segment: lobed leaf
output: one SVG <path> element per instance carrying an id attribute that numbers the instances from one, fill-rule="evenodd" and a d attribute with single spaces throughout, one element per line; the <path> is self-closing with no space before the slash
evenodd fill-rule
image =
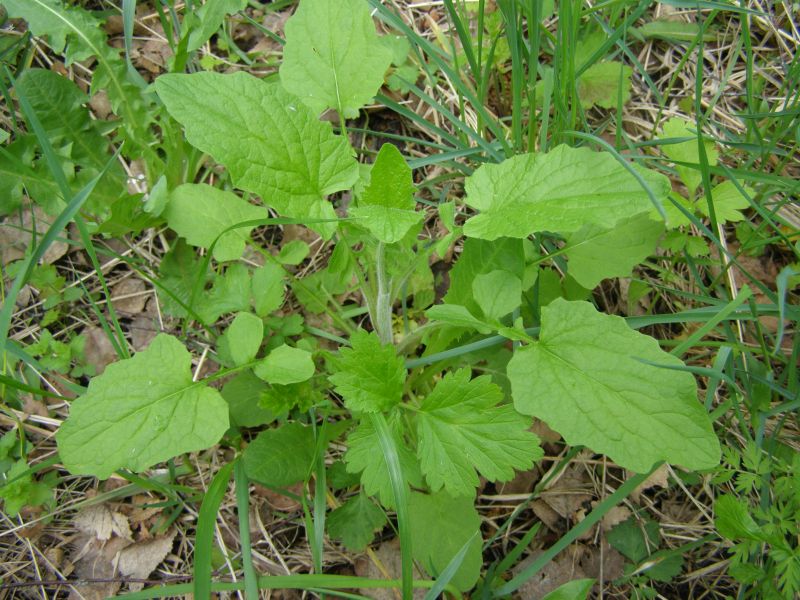
<path id="1" fill-rule="evenodd" d="M 363 330 L 357 330 L 351 337 L 352 348 L 341 348 L 338 358 L 333 359 L 334 372 L 329 378 L 336 392 L 342 396 L 348 409 L 355 412 L 376 412 L 387 411 L 401 401 L 402 397 L 406 372 L 402 358 L 397 356 L 394 347 L 390 345 L 382 345 L 377 335 L 373 332 L 369 333 Z"/>
<path id="2" fill-rule="evenodd" d="M 431 489 L 435 492 L 443 488 L 452 496 L 473 496 L 479 483 L 478 472 L 491 481 L 506 481 L 513 478 L 515 469 L 526 469 L 543 456 L 537 436 L 529 431 L 530 419 L 522 416 L 509 405 L 498 405 L 503 399 L 503 392 L 487 375 L 470 380 L 470 369 L 461 369 L 446 375 L 423 401 L 417 414 L 418 452 L 422 470 Z"/>

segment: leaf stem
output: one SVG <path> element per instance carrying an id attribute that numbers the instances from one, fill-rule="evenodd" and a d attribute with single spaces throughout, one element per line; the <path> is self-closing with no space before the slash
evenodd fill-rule
<path id="1" fill-rule="evenodd" d="M 377 293 L 374 328 L 377 332 L 380 339 L 383 344 L 391 344 L 393 340 L 391 314 L 391 287 L 387 285 L 384 260 L 385 248 L 383 243 L 379 241 L 376 252 L 376 272 L 378 288 Z"/>

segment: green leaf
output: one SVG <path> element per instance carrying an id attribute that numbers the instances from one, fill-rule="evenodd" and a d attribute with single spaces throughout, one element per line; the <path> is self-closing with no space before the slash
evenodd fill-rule
<path id="1" fill-rule="evenodd" d="M 206 184 L 183 184 L 172 191 L 164 215 L 170 227 L 191 245 L 208 249 L 217 240 L 213 250 L 213 257 L 218 261 L 233 261 L 241 258 L 253 226 L 243 227 L 225 232 L 231 226 L 247 221 L 264 218 L 269 215 L 264 208 L 254 206 L 231 192 L 218 189 Z"/>
<path id="2" fill-rule="evenodd" d="M 270 411 L 260 406 L 259 400 L 264 392 L 268 389 L 267 384 L 255 376 L 252 372 L 248 370 L 237 375 L 223 386 L 221 394 L 228 403 L 232 425 L 243 427 L 254 427 L 270 423 L 275 419 L 275 415 Z"/>
<path id="3" fill-rule="evenodd" d="M 72 473 L 92 475 L 104 480 L 121 467 L 138 472 L 183 453 L 201 450 L 216 444 L 228 428 L 228 406 L 219 393 L 200 382 L 192 382 L 191 356 L 180 341 L 166 334 L 159 334 L 147 349 L 128 359 L 109 365 L 101 376 L 93 378 L 86 393 L 71 404 L 69 417 L 62 425 L 56 435 L 60 456 L 66 468 Z"/>
<path id="4" fill-rule="evenodd" d="M 248 310 L 250 306 L 250 273 L 246 266 L 240 263 L 236 263 L 229 266 L 223 275 L 216 277 L 211 290 L 200 294 L 195 299 L 196 305 L 195 310 L 205 323 L 213 323 L 223 314 Z"/>
<path id="5" fill-rule="evenodd" d="M 311 352 L 283 344 L 274 350 L 260 363 L 254 369 L 255 375 L 271 384 L 288 385 L 305 381 L 314 376 L 315 368 Z"/>
<path id="6" fill-rule="evenodd" d="M 206 3 L 194 11 L 193 15 L 200 25 L 192 29 L 189 36 L 186 52 L 192 52 L 198 49 L 207 41 L 219 30 L 223 23 L 226 15 L 243 10 L 248 4 L 247 0 L 214 0 L 216 1 Z"/>
<path id="7" fill-rule="evenodd" d="M 428 319 L 442 322 L 452 326 L 473 329 L 482 334 L 489 334 L 492 330 L 492 326 L 473 316 L 466 307 L 452 304 L 436 305 L 426 310 L 425 313 Z"/>
<path id="8" fill-rule="evenodd" d="M 281 266 L 274 263 L 267 263 L 254 271 L 252 276 L 251 285 L 252 293 L 255 300 L 254 307 L 257 315 L 263 317 L 280 308 L 284 301 L 285 293 L 284 279 L 286 272 Z"/>
<path id="9" fill-rule="evenodd" d="M 641 213 L 630 217 L 624 217 L 611 228 L 588 224 L 567 238 L 567 254 L 569 258 L 569 273 L 579 284 L 588 289 L 592 289 L 605 278 L 630 276 L 632 268 L 647 258 L 654 251 L 659 238 L 664 230 L 663 222 L 651 219 L 648 213 Z"/>
<path id="10" fill-rule="evenodd" d="M 111 157 L 108 153 L 108 140 L 102 136 L 97 126 L 97 121 L 92 120 L 89 111 L 83 106 L 88 102 L 88 98 L 75 83 L 55 72 L 45 69 L 31 68 L 24 71 L 16 81 L 17 88 L 21 91 L 30 103 L 49 139 L 56 146 L 71 144 L 71 158 L 76 162 L 86 167 L 91 166 L 99 173 Z M 114 178 L 120 185 L 124 184 L 122 172 L 118 165 L 112 171 Z"/>
<path id="11" fill-rule="evenodd" d="M 503 399 L 503 392 L 487 375 L 470 380 L 470 369 L 462 369 L 444 376 L 423 401 L 417 414 L 418 450 L 422 471 L 433 492 L 443 489 L 453 496 L 474 496 L 479 480 L 476 470 L 490 481 L 507 481 L 513 478 L 515 469 L 523 470 L 531 467 L 533 461 L 541 459 L 543 455 L 538 438 L 529 431 L 530 419 L 519 414 L 509 405 L 497 406 Z"/>
<path id="12" fill-rule="evenodd" d="M 282 264 L 287 265 L 298 265 L 308 256 L 310 249 L 307 243 L 300 239 L 296 239 L 287 243 L 282 246 L 276 260 Z"/>
<path id="13" fill-rule="evenodd" d="M 715 526 L 720 534 L 731 541 L 739 541 L 743 539 L 757 541 L 763 541 L 765 536 L 760 527 L 751 516 L 749 506 L 730 494 L 718 497 L 714 505 L 715 519 Z"/>
<path id="14" fill-rule="evenodd" d="M 684 366 L 679 359 L 662 351 L 655 340 L 629 328 L 622 318 L 599 313 L 588 302 L 573 302 L 557 299 L 542 309 L 541 337 L 538 342 L 515 352 L 507 370 L 517 411 L 543 419 L 571 445 L 585 445 L 598 452 L 606 454 L 620 466 L 641 473 L 647 473 L 656 462 L 663 460 L 692 469 L 709 469 L 719 464 L 720 447 L 707 413 L 698 401 L 694 377 L 688 372 L 674 369 Z"/>
<path id="15" fill-rule="evenodd" d="M 286 488 L 307 478 L 315 458 L 315 441 L 312 429 L 297 423 L 287 423 L 278 428 L 263 431 L 248 445 L 243 454 L 245 470 L 249 478 L 269 487 Z"/>
<path id="16" fill-rule="evenodd" d="M 475 276 L 472 285 L 473 296 L 486 317 L 496 320 L 508 314 L 520 306 L 522 290 L 522 283 L 519 277 L 505 270 L 496 270 Z"/>
<path id="17" fill-rule="evenodd" d="M 350 214 L 359 220 L 359 224 L 367 228 L 378 240 L 388 244 L 397 242 L 404 238 L 410 229 L 421 220 L 423 215 L 414 211 L 415 205 L 413 198 L 414 187 L 411 171 L 398 149 L 392 143 L 385 143 L 381 148 L 371 170 L 370 181 L 359 201 L 358 206 L 351 209 Z"/>
<path id="18" fill-rule="evenodd" d="M 466 496 L 455 498 L 443 492 L 428 494 L 412 492 L 410 496 L 409 510 L 412 516 L 411 521 L 412 551 L 415 559 L 420 562 L 432 577 L 438 576 L 448 565 L 451 560 L 480 528 L 481 520 L 474 506 L 472 497 Z M 482 564 L 481 539 L 478 534 L 471 543 L 460 568 L 453 577 L 452 582 L 459 590 L 465 591 L 471 589 L 478 580 Z"/>
<path id="19" fill-rule="evenodd" d="M 676 169 L 681 179 L 688 189 L 690 199 L 694 196 L 698 187 L 702 182 L 702 176 L 699 170 L 700 158 L 696 131 L 691 130 L 696 126 L 678 116 L 667 121 L 663 126 L 661 139 L 676 138 L 695 138 L 687 141 L 662 145 L 662 151 L 670 160 L 697 165 L 695 167 L 678 165 Z M 716 166 L 718 159 L 718 153 L 714 142 L 704 138 L 703 142 L 709 166 Z"/>
<path id="20" fill-rule="evenodd" d="M 542 600 L 586 600 L 591 589 L 595 582 L 595 579 L 579 579 L 565 583 L 543 597 Z"/>
<path id="21" fill-rule="evenodd" d="M 327 520 L 328 533 L 332 538 L 340 540 L 346 548 L 352 552 L 362 552 L 372 542 L 375 532 L 383 528 L 387 521 L 384 511 L 377 506 L 363 493 L 359 493 L 344 504 L 331 512 Z"/>
<path id="22" fill-rule="evenodd" d="M 63 55 L 67 66 L 95 57 L 98 63 L 93 66 L 92 91 L 105 90 L 114 112 L 121 117 L 120 121 L 128 129 L 130 142 L 140 145 L 146 144 L 151 138 L 146 129 L 150 119 L 139 88 L 129 80 L 127 66 L 117 50 L 108 45 L 105 34 L 101 28 L 101 22 L 90 12 L 78 7 L 65 7 L 61 0 L 2 0 L 10 18 L 24 18 L 32 35 L 47 37 L 49 44 L 56 54 Z"/>
<path id="23" fill-rule="evenodd" d="M 377 496 L 384 507 L 394 508 L 394 495 L 388 469 L 377 434 L 370 421 L 364 420 L 350 434 L 347 439 L 348 449 L 345 455 L 348 473 L 361 473 L 361 480 L 364 492 L 371 496 Z M 406 483 L 415 487 L 420 487 L 423 482 L 422 477 L 416 457 L 403 441 L 395 425 L 392 430 L 399 456 L 400 464 Z"/>
<path id="24" fill-rule="evenodd" d="M 625 521 L 614 526 L 607 534 L 608 543 L 636 565 L 646 559 L 650 553 L 649 549 L 659 547 L 659 528 L 656 522 L 646 519 L 643 525 L 637 517 L 630 517 Z"/>
<path id="25" fill-rule="evenodd" d="M 360 108 L 371 101 L 383 83 L 384 76 L 391 62 L 392 54 L 378 39 L 368 5 L 364 0 L 302 0 L 295 14 L 285 24 L 286 41 L 280 72 L 281 82 L 286 90 L 300 98 L 316 115 L 329 108 L 336 110 L 347 118 L 355 118 Z"/>
<path id="26" fill-rule="evenodd" d="M 378 412 L 387 411 L 401 401 L 406 373 L 403 359 L 397 356 L 394 347 L 390 345 L 383 345 L 375 332 L 368 333 L 363 330 L 357 330 L 351 337 L 352 348 L 341 348 L 338 357 L 332 360 L 335 371 L 328 378 L 334 386 L 336 393 L 342 396 L 348 409 L 355 412 Z"/>
<path id="27" fill-rule="evenodd" d="M 535 232 L 544 231 L 570 234 L 588 223 L 610 228 L 623 217 L 647 211 L 652 207 L 648 194 L 633 175 L 610 154 L 562 145 L 545 154 L 523 154 L 510 158 L 499 164 L 484 164 L 465 180 L 466 204 L 482 212 L 466 221 L 463 232 L 468 236 L 494 240 L 501 236 L 523 238 Z M 663 200 L 671 190 L 669 180 L 663 175 L 634 166 L 658 198 Z"/>
<path id="28" fill-rule="evenodd" d="M 5 473 L 0 472 L 0 497 L 4 502 L 4 512 L 11 516 L 17 516 L 22 509 L 26 506 L 32 507 L 39 506 L 53 502 L 53 487 L 47 483 L 35 481 L 30 473 L 30 469 L 25 460 L 21 459 L 13 463 L 9 470 Z M 16 480 L 10 483 L 4 483 L 11 480 Z"/>
<path id="29" fill-rule="evenodd" d="M 263 321 L 252 313 L 240 312 L 236 316 L 225 333 L 231 357 L 237 366 L 242 365 L 254 359 L 264 338 Z"/>
<path id="30" fill-rule="evenodd" d="M 320 122 L 312 112 L 275 82 L 269 83 L 242 72 L 226 75 L 209 72 L 191 74 L 164 74 L 156 80 L 155 87 L 170 114 L 184 126 L 187 138 L 190 143 L 226 166 L 235 185 L 241 189 L 255 193 L 285 216 L 299 218 L 337 218 L 332 205 L 325 200 L 326 196 L 349 188 L 358 179 L 358 167 L 346 138 L 333 134 L 330 123 Z M 329 236 L 335 229 L 335 224 L 314 227 Z"/>
<path id="31" fill-rule="evenodd" d="M 522 239 L 501 238 L 491 241 L 472 238 L 467 238 L 464 242 L 462 251 L 457 261 L 450 272 L 450 285 L 446 294 L 443 299 L 445 303 L 465 306 L 473 314 L 480 314 L 481 310 L 473 295 L 473 282 L 479 275 L 484 274 L 497 270 L 504 270 L 522 279 L 525 267 L 525 258 Z"/>
<path id="32" fill-rule="evenodd" d="M 715 216 L 718 223 L 722 224 L 730 222 L 736 222 L 743 221 L 745 218 L 741 211 L 750 208 L 751 205 L 747 198 L 736 186 L 732 181 L 726 180 L 712 189 L 711 193 L 714 206 Z M 707 203 L 704 199 L 700 199 L 697 204 L 699 211 L 706 217 L 710 216 Z M 749 196 L 753 196 L 754 190 L 744 185 L 744 190 Z"/>
<path id="33" fill-rule="evenodd" d="M 631 98 L 631 85 L 630 81 L 633 69 L 629 66 L 616 61 L 603 61 L 592 65 L 581 74 L 577 82 L 578 94 L 581 105 L 584 109 L 588 109 L 595 105 L 608 109 L 615 109 L 618 104 L 619 89 L 621 85 L 621 102 L 624 106 Z"/>

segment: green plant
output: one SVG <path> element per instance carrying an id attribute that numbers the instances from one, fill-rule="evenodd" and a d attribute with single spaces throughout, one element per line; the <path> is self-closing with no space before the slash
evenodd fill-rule
<path id="1" fill-rule="evenodd" d="M 0 156 L 17 172 L 4 214 L 21 208 L 24 190 L 65 225 L 74 210 L 87 254 L 95 251 L 88 234 L 119 235 L 157 226 L 170 230 L 168 249 L 156 273 L 133 261 L 156 286 L 163 311 L 208 347 L 221 370 L 199 378 L 182 335 L 161 334 L 131 358 L 112 309 L 104 324 L 124 357 L 83 389 L 56 436 L 62 463 L 72 473 L 107 478 L 117 471 L 138 473 L 183 454 L 224 444 L 237 454 L 214 478 L 199 513 L 193 592 L 200 598 L 227 586 L 210 582 L 213 521 L 231 476 L 235 478 L 241 531 L 247 531 L 247 489 L 249 480 L 284 492 L 297 483 L 317 577 L 258 581 L 243 538 L 244 586 L 251 595 L 259 586 L 354 587 L 369 581 L 324 576 L 322 554 L 324 533 L 357 552 L 389 524 L 401 539 L 403 596 L 415 586 L 509 596 L 552 555 L 584 533 L 663 461 L 701 472 L 717 467 L 721 449 L 709 410 L 698 401 L 694 373 L 723 378 L 722 367 L 706 370 L 683 363 L 682 355 L 718 324 L 741 316 L 751 290 L 684 314 L 624 319 L 598 311 L 589 298 L 606 279 L 628 276 L 660 247 L 695 258 L 703 254 L 679 226 L 738 222 L 753 201 L 751 188 L 707 171 L 717 165 L 716 147 L 692 124 L 670 119 L 659 144 L 687 189 L 686 197 L 672 191 L 670 181 L 633 152 L 631 161 L 597 135 L 578 130 L 591 106 L 618 110 L 629 98 L 631 68 L 605 53 L 640 12 L 611 14 L 621 24 L 612 38 L 582 25 L 582 12 L 560 2 L 558 39 L 541 34 L 540 21 L 555 8 L 507 1 L 478 30 L 489 39 L 467 40 L 460 3 L 445 2 L 462 47 L 443 50 L 427 41 L 410 49 L 395 36 L 378 36 L 366 2 L 304 0 L 288 22 L 280 73 L 262 80 L 245 73 L 182 72 L 193 54 L 244 1 L 208 3 L 178 24 L 174 11 L 158 10 L 174 32 L 172 69 L 149 87 L 138 84 L 127 61 L 109 48 L 90 13 L 49 0 L 6 2 L 11 15 L 28 18 L 32 29 L 73 61 L 93 56 L 101 64 L 92 87 L 111 85 L 112 106 L 122 119 L 109 125 L 129 158 L 144 158 L 148 195 L 120 194 L 122 173 L 108 165 L 108 140 L 83 107 L 85 98 L 71 82 L 48 71 L 29 69 L 12 81 L 31 134 L 17 135 Z M 571 447 L 587 447 L 635 474 L 533 564 L 507 582 L 506 573 L 526 549 L 519 546 L 480 580 L 484 548 L 475 498 L 480 481 L 505 482 L 543 457 L 538 439 L 530 430 L 534 418 L 547 422 Z M 409 162 L 391 141 L 357 159 L 346 128 L 385 83 L 439 105 L 415 85 L 418 62 L 429 79 L 435 76 L 422 51 L 448 76 L 456 74 L 448 61 L 467 62 L 478 88 L 460 79 L 461 103 L 475 104 L 477 128 L 442 110 L 459 134 L 443 132 L 440 161 L 447 181 L 465 176 L 463 201 L 423 198 Z M 263 226 L 307 225 L 327 243 L 328 264 L 301 278 L 291 266 L 303 263 L 311 248 L 297 239 L 271 254 L 253 235 Z M 653 527 L 646 523 L 643 537 L 620 528 L 637 583 L 670 579 L 681 566 L 673 555 L 652 553 Z M 59 230 L 55 224 L 18 266 L 19 280 L 52 287 L 54 305 L 68 300 L 52 270 L 33 266 Z M 483 109 L 495 68 L 510 61 L 511 122 L 493 118 Z M 81 344 L 62 344 L 47 334 L 27 350 L 47 368 L 66 373 Z M 667 353 L 655 338 L 637 331 L 646 325 L 700 320 L 702 327 Z M 442 303 L 434 303 L 432 262 L 459 248 Z M 307 315 L 324 315 L 334 333 L 286 313 L 288 290 Z M 560 593 L 585 597 L 592 582 L 575 581 Z M 794 309 L 778 303 L 751 314 L 797 315 Z M 413 560 L 437 581 L 412 581 Z M 379 16 L 417 42 L 379 3 Z M 331 466 L 325 463 L 332 444 L 347 449 Z M 329 490 L 342 491 L 345 502 L 325 506 Z M 338 114 L 338 130 L 319 117 L 327 109 Z M 553 61 L 539 66 L 538 44 Z M 61 17 L 55 25 L 41 16 L 48 11 Z M 70 109 L 60 112 L 56 90 Z M 118 195 L 102 196 L 107 184 Z"/>

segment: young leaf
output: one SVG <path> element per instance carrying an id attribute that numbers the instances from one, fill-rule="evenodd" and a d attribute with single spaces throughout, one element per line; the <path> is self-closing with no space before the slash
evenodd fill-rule
<path id="1" fill-rule="evenodd" d="M 297 218 L 336 218 L 332 205 L 325 200 L 325 196 L 348 188 L 358 179 L 358 165 L 345 138 L 334 135 L 330 124 L 319 120 L 309 109 L 275 83 L 268 83 L 243 72 L 226 75 L 209 72 L 191 74 L 165 74 L 156 80 L 155 87 L 171 115 L 183 125 L 190 143 L 227 167 L 236 186 L 256 194 L 284 215 Z M 335 229 L 335 224 L 314 227 L 330 235 Z"/>
<path id="2" fill-rule="evenodd" d="M 473 329 L 478 332 L 486 335 L 492 331 L 492 327 L 471 314 L 467 308 L 463 306 L 452 304 L 442 304 L 431 307 L 425 313 L 428 319 L 442 322 L 452 326 Z"/>
<path id="3" fill-rule="evenodd" d="M 392 143 L 385 143 L 381 148 L 371 171 L 370 182 L 359 200 L 358 206 L 351 209 L 350 213 L 380 241 L 388 244 L 400 241 L 416 223 L 422 219 L 422 215 L 414 211 L 415 204 L 413 198 L 414 187 L 411 170 L 397 148 Z"/>
<path id="4" fill-rule="evenodd" d="M 585 110 L 595 105 L 608 109 L 616 109 L 618 102 L 619 86 L 621 85 L 622 96 L 621 100 L 623 105 L 629 101 L 631 96 L 631 85 L 630 81 L 633 69 L 629 66 L 616 61 L 603 61 L 592 65 L 583 72 L 579 78 L 577 86 L 581 105 Z"/>
<path id="5" fill-rule="evenodd" d="M 541 600 L 586 600 L 595 582 L 595 579 L 577 579 L 566 583 L 544 596 Z"/>
<path id="6" fill-rule="evenodd" d="M 597 312 L 591 304 L 557 299 L 542 309 L 541 335 L 537 343 L 516 351 L 507 369 L 515 405 L 519 412 L 543 419 L 570 444 L 587 446 L 608 456 L 622 467 L 641 473 L 647 472 L 656 462 L 663 460 L 692 469 L 711 469 L 719 463 L 720 447 L 707 413 L 697 399 L 696 384 L 690 373 L 669 368 L 684 366 L 679 359 L 662 351 L 655 340 L 629 328 L 623 319 Z"/>
<path id="7" fill-rule="evenodd" d="M 520 278 L 507 271 L 501 270 L 496 270 L 478 275 L 474 278 L 472 285 L 473 296 L 487 318 L 496 320 L 508 314 L 520 306 L 522 290 L 522 283 Z"/>
<path id="8" fill-rule="evenodd" d="M 611 228 L 588 224 L 567 238 L 569 265 L 569 273 L 579 284 L 588 289 L 592 289 L 605 278 L 629 276 L 633 267 L 643 261 L 653 252 L 664 229 L 663 222 L 651 219 L 648 213 L 641 213 L 630 217 L 624 217 Z"/>
<path id="9" fill-rule="evenodd" d="M 355 412 L 376 412 L 387 411 L 400 402 L 402 398 L 406 372 L 402 358 L 396 355 L 394 347 L 390 345 L 382 345 L 377 335 L 359 329 L 351 337 L 352 348 L 342 348 L 338 357 L 333 359 L 334 373 L 328 377 L 337 393 L 342 396 L 348 409 Z"/>
<path id="10" fill-rule="evenodd" d="M 270 423 L 275 419 L 275 415 L 270 411 L 260 406 L 259 400 L 261 396 L 268 388 L 267 384 L 255 376 L 250 370 L 238 374 L 223 386 L 221 394 L 228 403 L 232 425 L 237 425 L 241 427 L 254 427 Z"/>
<path id="11" fill-rule="evenodd" d="M 757 541 L 764 541 L 767 536 L 751 516 L 749 506 L 732 495 L 721 495 L 714 504 L 715 520 L 715 525 L 720 535 L 732 541 L 748 540 Z"/>
<path id="12" fill-rule="evenodd" d="M 364 492 L 371 496 L 377 496 L 384 507 L 394 508 L 394 495 L 388 469 L 377 434 L 369 421 L 365 420 L 360 423 L 356 429 L 351 432 L 347 439 L 348 449 L 345 458 L 348 473 L 361 473 L 361 480 Z M 412 452 L 402 440 L 397 428 L 393 428 L 395 444 L 398 449 L 401 468 L 407 484 L 417 487 L 422 486 L 422 477 L 417 460 Z"/>
<path id="13" fill-rule="evenodd" d="M 384 511 L 377 506 L 363 493 L 359 493 L 344 504 L 331 512 L 327 520 L 328 533 L 333 538 L 340 540 L 346 548 L 352 552 L 363 552 L 373 539 L 375 532 L 383 528 L 387 521 Z"/>
<path id="14" fill-rule="evenodd" d="M 160 333 L 147 349 L 126 360 L 109 365 L 102 375 L 92 380 L 86 393 L 71 404 L 69 417 L 56 434 L 60 456 L 66 468 L 72 473 L 93 475 L 104 480 L 121 467 L 140 472 L 155 464 L 183 453 L 204 449 L 217 443 L 228 428 L 228 405 L 217 391 L 191 379 L 191 355 L 175 337 Z"/>
<path id="15" fill-rule="evenodd" d="M 433 578 L 446 568 L 451 560 L 461 549 L 479 531 L 481 520 L 474 506 L 472 497 L 468 496 L 455 498 L 443 492 L 428 494 L 412 492 L 410 496 L 412 551 L 415 559 L 419 561 Z M 453 577 L 452 582 L 459 590 L 466 591 L 474 586 L 480 574 L 482 560 L 480 535 L 476 535 L 470 545 L 461 566 Z"/>
<path id="16" fill-rule="evenodd" d="M 307 243 L 300 239 L 296 239 L 284 244 L 283 244 L 276 259 L 282 264 L 287 265 L 298 265 L 308 256 L 310 249 Z"/>
<path id="17" fill-rule="evenodd" d="M 359 108 L 371 102 L 383 82 L 384 76 L 391 63 L 391 52 L 379 41 L 367 2 L 363 0 L 301 0 L 299 7 L 285 25 L 286 42 L 280 72 L 281 82 L 286 90 L 297 96 L 317 115 L 327 108 L 336 110 L 347 118 L 357 117 Z"/>
<path id="18" fill-rule="evenodd" d="M 216 33 L 222 25 L 226 15 L 231 14 L 244 9 L 247 5 L 247 0 L 217 0 L 213 2 L 207 2 L 193 12 L 192 16 L 196 18 L 198 26 L 192 29 L 189 35 L 188 43 L 186 49 L 187 52 L 192 52 L 198 49 Z"/>
<path id="19" fill-rule="evenodd" d="M 250 276 L 249 271 L 245 265 L 240 263 L 234 263 L 229 266 L 223 275 L 216 277 L 211 291 L 201 294 L 199 298 L 195 298 L 195 310 L 205 323 L 214 323 L 222 314 L 249 310 L 250 303 Z"/>
<path id="20" fill-rule="evenodd" d="M 254 271 L 252 276 L 251 285 L 254 302 L 255 311 L 258 316 L 264 317 L 281 307 L 284 301 L 285 292 L 284 279 L 286 272 L 281 266 L 273 263 L 267 263 Z"/>
<path id="21" fill-rule="evenodd" d="M 315 371 L 315 366 L 310 352 L 284 344 L 275 349 L 260 363 L 254 369 L 255 374 L 260 378 L 272 384 L 287 385 L 302 382 L 311 378 Z"/>
<path id="22" fill-rule="evenodd" d="M 277 488 L 285 488 L 303 480 L 307 477 L 314 460 L 315 439 L 312 429 L 297 423 L 288 423 L 276 429 L 269 429 L 262 432 L 248 445 L 243 454 L 244 466 L 248 477 L 264 485 Z"/>
<path id="23" fill-rule="evenodd" d="M 250 361 L 256 356 L 264 337 L 262 320 L 253 314 L 245 312 L 239 312 L 225 333 L 227 338 L 230 355 L 236 366 L 241 365 Z"/>
<path id="24" fill-rule="evenodd" d="M 206 184 L 183 184 L 172 191 L 164 215 L 170 227 L 186 240 L 192 246 L 208 248 L 217 240 L 213 250 L 213 256 L 218 261 L 233 261 L 241 258 L 253 226 L 243 227 L 224 232 L 230 227 L 238 223 L 267 217 L 269 213 L 263 208 L 254 206 L 231 192 L 220 190 Z"/>
<path id="25" fill-rule="evenodd" d="M 750 203 L 747 198 L 736 186 L 731 180 L 726 180 L 713 188 L 711 192 L 714 209 L 716 218 L 719 223 L 736 222 L 743 221 L 745 218 L 741 211 L 750 208 Z M 707 203 L 704 199 L 700 199 L 696 204 L 701 213 L 707 217 L 709 216 L 709 212 Z M 752 197 L 754 190 L 744 185 L 744 191 Z"/>
<path id="26" fill-rule="evenodd" d="M 662 150 L 667 157 L 675 161 L 692 164 L 698 166 L 689 166 L 677 165 L 676 169 L 681 179 L 688 189 L 690 200 L 694 197 L 698 187 L 702 182 L 702 176 L 699 170 L 700 157 L 696 132 L 691 129 L 695 126 L 684 119 L 676 117 L 669 120 L 663 126 L 661 139 L 678 138 L 695 138 L 682 142 L 672 143 L 662 146 Z M 715 143 L 711 140 L 704 139 L 703 142 L 709 166 L 716 166 L 718 158 L 718 154 Z"/>
<path id="27" fill-rule="evenodd" d="M 417 416 L 418 450 L 422 471 L 433 492 L 443 488 L 452 496 L 473 496 L 479 481 L 476 471 L 491 481 L 506 481 L 513 478 L 515 469 L 529 469 L 532 463 L 543 456 L 537 436 L 528 431 L 531 419 L 522 416 L 509 405 L 497 406 L 503 399 L 503 392 L 487 375 L 470 380 L 470 369 L 461 369 L 444 377 L 423 401 Z"/>
<path id="28" fill-rule="evenodd" d="M 544 231 L 572 233 L 588 223 L 611 228 L 620 218 L 650 210 L 652 204 L 647 193 L 636 178 L 610 154 L 561 145 L 546 154 L 523 154 L 510 158 L 499 164 L 484 164 L 465 180 L 466 204 L 482 212 L 466 221 L 463 232 L 468 236 L 491 240 L 502 236 L 524 238 L 535 232 Z M 663 200 L 671 190 L 669 180 L 663 175 L 634 166 L 658 198 Z"/>
<path id="29" fill-rule="evenodd" d="M 495 270 L 504 270 L 522 279 L 525 267 L 525 259 L 522 239 L 500 238 L 493 241 L 489 241 L 473 238 L 467 238 L 464 243 L 463 249 L 458 259 L 450 273 L 450 285 L 444 299 L 445 303 L 465 306 L 473 314 L 480 314 L 481 310 L 473 295 L 473 282 L 479 275 L 488 273 Z"/>

